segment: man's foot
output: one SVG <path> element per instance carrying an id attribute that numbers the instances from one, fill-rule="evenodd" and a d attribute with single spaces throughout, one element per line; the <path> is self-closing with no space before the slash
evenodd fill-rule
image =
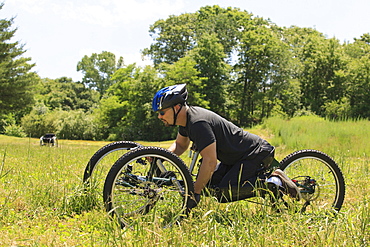
<path id="1" fill-rule="evenodd" d="M 296 199 L 299 200 L 301 199 L 301 194 L 299 189 L 296 185 L 282 170 L 278 169 L 277 169 L 269 176 L 272 177 L 277 177 L 281 180 L 282 184 L 282 186 L 285 190 L 286 194 L 287 194 L 291 197 Z"/>

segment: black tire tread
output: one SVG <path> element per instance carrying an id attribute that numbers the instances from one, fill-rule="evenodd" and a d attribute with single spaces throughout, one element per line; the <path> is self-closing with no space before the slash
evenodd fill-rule
<path id="1" fill-rule="evenodd" d="M 116 149 L 118 150 L 126 148 L 129 149 L 142 146 L 141 144 L 135 142 L 129 141 L 115 141 L 117 142 L 113 142 L 106 145 L 101 148 L 96 152 L 94 154 L 90 159 L 85 168 L 83 178 L 83 180 L 84 184 L 90 177 L 95 167 L 99 160 L 107 154 L 115 150 Z"/>
<path id="2" fill-rule="evenodd" d="M 345 182 L 343 174 L 338 165 L 335 161 L 333 161 L 335 160 L 325 153 L 317 150 L 309 149 L 305 149 L 303 150 L 299 150 L 292 153 L 286 156 L 280 163 L 280 169 L 285 170 L 290 163 L 295 160 L 300 158 L 309 157 L 315 157 L 320 159 L 324 161 L 330 166 L 337 177 L 338 178 L 339 188 L 339 193 L 337 202 L 332 207 L 338 211 L 339 211 L 344 201 L 345 193 Z"/>

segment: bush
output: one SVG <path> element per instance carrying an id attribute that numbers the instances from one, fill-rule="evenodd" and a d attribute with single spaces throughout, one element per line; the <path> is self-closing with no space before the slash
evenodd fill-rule
<path id="1" fill-rule="evenodd" d="M 343 99 L 335 101 L 330 101 L 332 102 L 325 103 L 324 107 L 325 111 L 325 116 L 331 120 L 344 120 L 348 118 L 349 117 L 350 109 L 350 103 L 348 99 L 349 98 L 343 98 Z"/>
<path id="2" fill-rule="evenodd" d="M 19 137 L 25 137 L 27 136 L 23 130 L 24 129 L 20 126 L 16 125 L 7 125 L 9 126 L 5 126 L 5 135 Z"/>
<path id="3" fill-rule="evenodd" d="M 40 113 L 40 112 L 34 109 L 31 113 L 22 118 L 22 126 L 26 134 L 35 137 L 39 137 L 47 133 L 54 133 L 61 139 L 71 139 L 92 140 L 96 140 L 101 138 L 100 132 L 98 130 L 97 125 L 94 121 L 93 116 L 80 110 L 68 111 L 58 110 Z"/>
<path id="4" fill-rule="evenodd" d="M 99 132 L 96 125 L 93 120 L 90 114 L 85 113 L 81 110 L 77 110 L 75 111 L 70 111 L 66 112 L 66 111 L 61 112 L 60 117 L 58 121 L 57 131 L 56 132 L 59 137 L 63 139 L 86 140 L 95 140 L 100 138 L 97 136 Z"/>
<path id="5" fill-rule="evenodd" d="M 22 121 L 22 126 L 26 134 L 29 136 L 38 138 L 42 136 L 46 133 L 55 133 L 57 129 L 57 121 L 59 117 L 59 116 L 58 112 L 40 111 L 39 110 L 39 109 L 34 108 L 30 113 L 22 118 L 21 123 Z"/>

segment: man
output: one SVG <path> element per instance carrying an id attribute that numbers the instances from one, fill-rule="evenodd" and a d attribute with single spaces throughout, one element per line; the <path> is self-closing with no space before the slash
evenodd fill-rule
<path id="1" fill-rule="evenodd" d="M 217 199 L 221 202 L 233 201 L 247 198 L 255 195 L 254 190 L 257 180 L 261 178 L 266 179 L 262 174 L 264 169 L 269 166 L 272 160 L 274 152 L 274 147 L 261 138 L 242 129 L 213 112 L 200 107 L 190 106 L 186 104 L 188 93 L 185 84 L 181 84 L 163 88 L 156 93 L 153 99 L 152 106 L 153 110 L 158 113 L 158 118 L 167 126 L 179 126 L 178 134 L 174 143 L 168 149 L 179 156 L 187 150 L 191 141 L 194 143 L 202 158 L 202 160 L 194 186 L 194 195 L 187 205 L 188 209 L 195 207 L 200 199 L 200 195 L 205 187 L 214 192 Z M 275 184 L 292 197 L 300 199 L 300 192 L 296 185 L 280 170 L 276 170 L 265 182 Z"/>

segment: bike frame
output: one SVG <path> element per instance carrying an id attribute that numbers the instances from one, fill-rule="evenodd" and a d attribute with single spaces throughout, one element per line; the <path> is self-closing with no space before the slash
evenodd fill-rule
<path id="1" fill-rule="evenodd" d="M 132 193 L 136 195 L 135 189 L 144 186 L 146 182 L 152 182 L 156 184 L 160 187 L 163 186 L 175 186 L 182 195 L 184 193 L 183 188 L 184 181 L 176 179 L 176 177 L 161 177 L 160 173 L 161 174 L 168 172 L 163 164 L 161 159 L 153 157 L 151 161 L 144 159 L 138 160 L 138 162 L 144 165 L 150 165 L 149 174 L 148 172 L 147 176 L 141 175 L 136 175 L 131 173 L 130 167 L 127 168 L 127 172 L 125 172 L 125 178 L 120 181 L 117 181 L 117 184 L 126 187 L 133 189 Z M 314 194 L 317 190 L 318 194 L 320 192 L 319 188 L 316 188 L 316 180 L 308 176 L 301 176 L 292 179 L 293 182 L 299 187 L 302 194 L 310 195 Z M 192 147 L 189 152 L 190 163 L 188 167 L 190 175 L 194 177 L 197 175 L 193 173 L 196 165 L 201 166 L 199 158 L 200 153 Z M 260 171 L 268 174 L 279 168 L 280 168 L 280 162 L 274 158 L 267 169 L 264 169 Z M 303 208 L 303 210 L 311 203 L 307 201 Z M 253 200 L 246 199 L 246 200 L 255 203 L 259 203 Z"/>
<path id="2" fill-rule="evenodd" d="M 200 153 L 197 151 L 190 150 L 189 152 L 189 156 L 191 159 L 189 167 L 188 166 L 189 171 L 192 176 L 197 176 L 193 172 L 197 163 Z M 155 176 L 152 180 L 154 180 L 152 182 L 163 185 L 168 185 L 172 183 L 177 183 L 177 187 L 181 187 L 181 181 L 173 181 L 173 179 L 165 178 L 163 178 Z M 151 168 L 150 171 L 151 175 L 153 175 L 155 171 L 155 169 L 159 169 L 159 171 L 163 173 L 167 171 L 163 165 L 162 164 L 160 159 L 155 159 L 151 162 L 150 163 Z M 280 168 L 280 163 L 274 158 L 270 166 L 266 171 L 271 173 L 271 172 L 276 169 Z M 300 184 L 295 181 L 292 182 L 295 182 L 297 186 L 302 188 L 305 189 L 301 192 L 312 193 L 315 191 L 312 188 L 315 186 L 307 186 Z M 140 176 L 132 174 L 128 171 L 127 176 L 132 178 L 133 180 L 142 181 L 148 181 L 146 176 Z M 314 184 L 314 180 L 310 178 L 306 178 L 306 180 L 311 180 L 307 183 L 309 184 Z M 129 187 L 133 186 L 125 182 L 121 185 L 126 185 Z M 148 162 L 143 160 L 139 162 Z"/>
<path id="3" fill-rule="evenodd" d="M 298 183 L 296 179 L 298 178 L 292 180 L 297 186 L 298 187 L 302 188 L 300 193 L 304 193 L 311 194 L 315 193 L 316 185 L 316 181 L 310 177 L 306 176 L 301 176 L 301 178 L 304 178 L 304 184 Z M 192 176 L 197 176 L 193 172 L 198 160 L 200 154 L 198 151 L 194 151 L 192 147 L 189 152 L 189 158 L 191 158 L 190 164 L 188 168 L 189 168 L 189 171 Z M 274 158 L 269 167 L 266 171 L 268 172 L 266 173 L 271 173 L 275 170 L 279 168 L 280 168 L 280 162 L 275 158 Z"/>

